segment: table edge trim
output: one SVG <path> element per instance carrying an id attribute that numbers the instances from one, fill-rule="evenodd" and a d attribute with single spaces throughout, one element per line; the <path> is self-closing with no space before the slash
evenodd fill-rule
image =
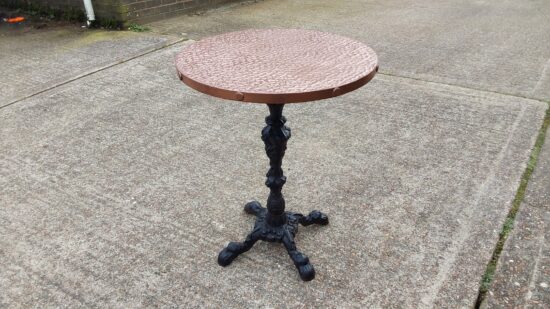
<path id="1" fill-rule="evenodd" d="M 253 103 L 282 104 L 293 103 L 299 103 L 320 100 L 339 96 L 357 89 L 368 83 L 375 75 L 378 71 L 378 64 L 373 71 L 367 75 L 347 84 L 333 88 L 323 89 L 308 92 L 294 93 L 276 93 L 272 94 L 266 93 L 255 93 L 241 92 L 219 88 L 201 83 L 186 76 L 177 70 L 178 77 L 186 85 L 200 92 L 216 97 L 229 100 Z"/>

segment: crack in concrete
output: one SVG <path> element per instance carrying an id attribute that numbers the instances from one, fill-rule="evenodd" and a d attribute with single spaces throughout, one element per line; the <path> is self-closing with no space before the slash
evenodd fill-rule
<path id="1" fill-rule="evenodd" d="M 550 59 L 548 59 L 548 60 L 544 66 L 540 75 L 540 76 L 531 93 L 531 95 L 534 95 L 538 90 L 542 84 L 542 82 L 547 74 L 547 71 L 550 66 Z"/>

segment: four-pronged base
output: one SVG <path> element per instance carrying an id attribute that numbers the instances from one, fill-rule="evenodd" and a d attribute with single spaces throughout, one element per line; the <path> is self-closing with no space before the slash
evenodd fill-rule
<path id="1" fill-rule="evenodd" d="M 274 242 L 282 242 L 292 260 L 297 268 L 301 278 L 305 281 L 311 281 L 315 276 L 315 271 L 307 256 L 297 250 L 294 240 L 299 224 L 306 226 L 313 224 L 317 224 L 324 225 L 328 224 L 328 217 L 324 214 L 318 211 L 313 211 L 307 216 L 297 213 L 289 212 L 285 212 L 286 218 L 286 223 L 276 226 L 269 224 L 267 218 L 269 215 L 267 209 L 261 206 L 259 202 L 253 201 L 245 205 L 244 210 L 250 214 L 254 214 L 257 218 L 253 231 L 247 236 L 244 242 L 231 242 L 221 251 L 218 257 L 218 263 L 222 266 L 227 266 L 239 255 L 251 249 L 254 244 L 259 240 Z"/>

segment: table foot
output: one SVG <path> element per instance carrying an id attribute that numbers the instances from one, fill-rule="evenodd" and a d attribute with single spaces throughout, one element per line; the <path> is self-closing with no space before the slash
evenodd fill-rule
<path id="1" fill-rule="evenodd" d="M 266 217 L 268 212 L 266 208 L 262 207 L 259 202 L 253 201 L 245 205 L 244 210 L 249 214 L 255 215 L 257 219 L 252 231 L 246 238 L 244 242 L 230 242 L 220 253 L 218 257 L 218 264 L 222 266 L 227 266 L 239 255 L 251 249 L 254 244 L 259 240 L 274 242 L 282 242 L 296 267 L 302 280 L 307 281 L 314 279 L 315 275 L 315 271 L 307 256 L 297 250 L 294 238 L 298 230 L 298 225 L 307 226 L 313 224 L 327 225 L 329 222 L 327 216 L 319 211 L 312 211 L 307 216 L 297 213 L 289 212 L 285 212 L 287 222 L 279 226 L 272 226 L 267 222 Z"/>

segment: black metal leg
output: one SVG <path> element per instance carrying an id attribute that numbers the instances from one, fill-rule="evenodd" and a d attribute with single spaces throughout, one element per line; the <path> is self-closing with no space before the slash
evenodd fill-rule
<path id="1" fill-rule="evenodd" d="M 308 226 L 314 224 L 327 225 L 329 222 L 328 217 L 320 211 L 315 210 L 310 212 L 310 214 L 306 216 L 300 215 L 301 216 L 299 219 L 299 223 L 304 226 Z"/>
<path id="2" fill-rule="evenodd" d="M 282 241 L 290 257 L 298 270 L 300 276 L 302 280 L 307 281 L 314 279 L 315 275 L 315 271 L 312 265 L 311 265 L 307 256 L 297 250 L 294 239 L 294 236 L 287 232 L 283 237 Z"/>
<path id="3" fill-rule="evenodd" d="M 226 266 L 230 264 L 237 256 L 251 249 L 253 246 L 260 238 L 256 231 L 254 231 L 248 235 L 244 242 L 241 243 L 237 242 L 230 242 L 220 253 L 218 257 L 218 264 L 222 266 Z"/>
<path id="4" fill-rule="evenodd" d="M 262 207 L 260 203 L 256 201 L 251 201 L 245 205 L 244 209 L 246 213 L 256 215 L 254 216 L 259 216 L 264 213 L 265 213 L 266 209 Z"/>
<path id="5" fill-rule="evenodd" d="M 327 225 L 329 221 L 326 215 L 318 211 L 312 211 L 307 216 L 297 213 L 285 212 L 285 201 L 281 191 L 286 180 L 281 167 L 286 148 L 287 140 L 291 137 L 290 129 L 285 125 L 286 119 L 282 115 L 283 105 L 268 105 L 271 114 L 266 119 L 267 126 L 262 131 L 262 139 L 265 144 L 265 151 L 270 160 L 270 168 L 267 174 L 266 186 L 270 188 L 270 193 L 267 200 L 267 208 L 262 207 L 259 202 L 253 201 L 246 204 L 244 208 L 245 212 L 255 215 L 257 219 L 253 230 L 242 243 L 232 242 L 219 253 L 218 262 L 220 266 L 227 266 L 239 255 L 251 249 L 258 240 L 273 242 L 282 242 L 287 250 L 289 255 L 297 268 L 301 278 L 305 281 L 312 280 L 315 276 L 315 271 L 307 256 L 297 250 L 294 240 L 299 224 L 306 226 L 313 224 Z"/>

